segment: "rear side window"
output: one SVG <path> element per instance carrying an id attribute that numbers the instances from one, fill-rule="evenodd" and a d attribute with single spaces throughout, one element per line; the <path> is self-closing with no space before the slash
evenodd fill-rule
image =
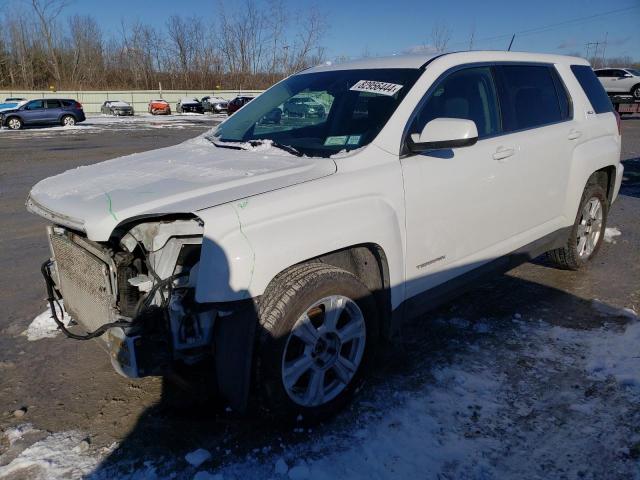
<path id="1" fill-rule="evenodd" d="M 602 85 L 590 67 L 585 65 L 572 65 L 570 68 L 587 96 L 596 114 L 610 112 L 614 109 Z"/>
<path id="2" fill-rule="evenodd" d="M 71 100 L 62 100 L 62 103 L 64 107 L 72 107 L 74 104 L 75 103 Z"/>
<path id="3" fill-rule="evenodd" d="M 557 80 L 553 68 L 545 65 L 501 65 L 496 67 L 501 87 L 501 102 L 504 126 L 505 131 L 514 131 L 538 127 L 566 120 L 568 116 L 568 99 L 565 91 L 563 100 L 559 97 L 556 85 Z"/>
<path id="4" fill-rule="evenodd" d="M 46 100 L 46 108 L 51 109 L 60 108 L 60 102 L 57 100 Z"/>
<path id="5" fill-rule="evenodd" d="M 471 67 L 452 73 L 439 83 L 435 88 L 417 116 L 417 124 L 413 131 L 420 132 L 429 121 L 441 117 L 467 119 L 475 122 L 480 139 L 501 132 L 499 111 L 496 91 L 490 67 Z"/>

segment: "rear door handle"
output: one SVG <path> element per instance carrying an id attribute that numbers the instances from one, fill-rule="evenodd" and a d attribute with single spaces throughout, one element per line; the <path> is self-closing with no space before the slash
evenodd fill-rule
<path id="1" fill-rule="evenodd" d="M 515 154 L 515 150 L 514 148 L 504 147 L 500 146 L 493 155 L 493 159 L 497 160 L 501 160 L 507 158 Z"/>
<path id="2" fill-rule="evenodd" d="M 577 130 L 572 130 L 569 132 L 568 139 L 573 140 L 579 138 L 582 134 L 582 132 Z"/>

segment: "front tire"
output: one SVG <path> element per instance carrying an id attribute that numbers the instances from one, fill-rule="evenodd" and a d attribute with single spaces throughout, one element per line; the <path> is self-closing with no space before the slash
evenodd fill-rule
<path id="1" fill-rule="evenodd" d="M 548 258 L 558 267 L 570 270 L 578 270 L 584 267 L 597 253 L 603 241 L 608 213 L 608 202 L 605 189 L 600 183 L 589 183 L 583 193 L 579 209 L 567 243 L 565 247 L 548 252 Z"/>
<path id="2" fill-rule="evenodd" d="M 631 92 L 630 92 L 634 99 L 635 100 L 640 100 L 640 83 L 632 88 Z"/>
<path id="3" fill-rule="evenodd" d="M 267 407 L 276 415 L 292 419 L 301 414 L 308 419 L 319 419 L 336 412 L 347 402 L 360 383 L 362 376 L 372 359 L 378 343 L 379 329 L 376 305 L 373 295 L 357 277 L 345 270 L 321 263 L 298 265 L 278 275 L 269 286 L 260 300 L 259 317 L 262 330 L 258 347 L 258 382 Z"/>
<path id="4" fill-rule="evenodd" d="M 22 120 L 18 117 L 9 117 L 11 118 L 7 119 L 6 124 L 8 128 L 14 130 L 18 130 L 22 128 L 23 124 Z"/>

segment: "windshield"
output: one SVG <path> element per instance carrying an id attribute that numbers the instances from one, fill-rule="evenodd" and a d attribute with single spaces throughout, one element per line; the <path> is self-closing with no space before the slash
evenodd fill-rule
<path id="1" fill-rule="evenodd" d="M 627 73 L 628 72 L 635 76 L 640 76 L 640 71 L 635 69 L 627 69 Z"/>
<path id="2" fill-rule="evenodd" d="M 417 69 L 361 69 L 301 74 L 293 76 L 279 83 L 249 103 L 219 126 L 208 138 L 217 146 L 224 146 L 224 142 L 249 142 L 272 141 L 274 145 L 284 146 L 303 155 L 328 157 L 340 151 L 357 149 L 370 143 L 380 131 L 422 72 Z"/>

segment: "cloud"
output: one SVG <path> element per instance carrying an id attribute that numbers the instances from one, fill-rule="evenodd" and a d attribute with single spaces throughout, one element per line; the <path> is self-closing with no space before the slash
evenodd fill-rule
<path id="1" fill-rule="evenodd" d="M 422 45 L 417 45 L 411 46 L 405 49 L 404 49 L 402 53 L 409 54 L 434 54 L 439 52 L 434 46 L 425 44 L 420 44 Z"/>
<path id="2" fill-rule="evenodd" d="M 556 48 L 559 49 L 566 49 L 575 48 L 578 44 L 577 40 L 574 38 L 570 38 L 562 41 Z"/>
<path id="3" fill-rule="evenodd" d="M 607 43 L 608 45 L 615 46 L 621 46 L 627 44 L 631 37 L 629 36 L 626 37 L 624 37 L 608 40 Z"/>

